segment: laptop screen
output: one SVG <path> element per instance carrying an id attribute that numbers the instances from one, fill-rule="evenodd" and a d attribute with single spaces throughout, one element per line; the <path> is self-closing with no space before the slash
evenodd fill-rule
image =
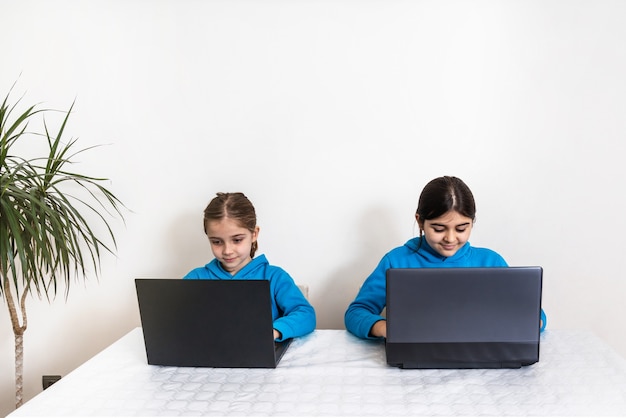
<path id="1" fill-rule="evenodd" d="M 203 367 L 275 367 L 283 351 L 277 354 L 273 336 L 273 326 L 269 282 L 265 280 L 194 280 L 172 279 L 136 279 L 135 281 L 148 363 L 156 365 Z M 278 346 L 286 348 L 288 342 Z"/>
<path id="2" fill-rule="evenodd" d="M 387 335 L 386 346 L 388 363 L 402 367 L 432 368 L 499 367 L 518 367 L 538 361 L 542 271 L 541 267 L 508 267 L 504 268 L 447 268 L 391 269 L 387 271 Z"/>

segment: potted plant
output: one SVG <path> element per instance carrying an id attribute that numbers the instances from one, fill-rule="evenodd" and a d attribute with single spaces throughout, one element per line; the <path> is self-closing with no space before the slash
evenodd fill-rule
<path id="1" fill-rule="evenodd" d="M 112 253 L 116 246 L 115 235 L 106 217 L 119 216 L 123 221 L 122 204 L 114 194 L 101 184 L 108 179 L 88 176 L 74 172 L 70 166 L 76 156 L 95 147 L 76 149 L 77 139 L 64 140 L 63 135 L 74 104 L 62 114 L 60 127 L 51 135 L 45 117 L 56 111 L 33 105 L 20 112 L 16 109 L 24 97 L 10 104 L 11 88 L 0 106 L 0 293 L 8 308 L 15 339 L 16 408 L 22 405 L 23 361 L 23 336 L 27 326 L 26 300 L 32 295 L 51 300 L 64 282 L 66 299 L 73 279 L 78 278 L 85 280 L 91 267 L 99 274 L 101 253 L 106 252 Z M 16 149 L 31 150 L 31 146 L 37 149 L 44 147 L 43 155 L 33 157 L 21 157 Z M 106 240 L 101 239 L 95 232 L 94 220 L 104 225 Z M 31 128 L 39 123 L 40 128 Z"/>

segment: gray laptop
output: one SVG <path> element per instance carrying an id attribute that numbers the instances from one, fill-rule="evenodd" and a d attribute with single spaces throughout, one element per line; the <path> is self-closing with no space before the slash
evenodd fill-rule
<path id="1" fill-rule="evenodd" d="M 542 284 L 542 267 L 533 267 L 391 269 L 387 270 L 386 297 L 387 337 L 385 341 L 387 364 L 403 368 L 519 368 L 539 361 L 539 342 Z"/>
<path id="2" fill-rule="evenodd" d="M 273 338 L 273 325 L 269 282 L 265 280 L 194 280 L 172 279 L 147 279 L 137 278 L 135 282 L 148 364 L 157 365 L 193 367 L 256 368 L 275 368 L 292 340 L 276 343 Z"/>

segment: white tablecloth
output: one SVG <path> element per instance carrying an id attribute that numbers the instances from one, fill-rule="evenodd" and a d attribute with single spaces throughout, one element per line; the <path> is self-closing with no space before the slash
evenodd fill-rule
<path id="1" fill-rule="evenodd" d="M 362 416 L 473 416 L 626 415 L 626 361 L 595 336 L 583 331 L 548 330 L 542 335 L 539 363 L 519 369 L 455 370 L 403 370 L 386 365 L 384 346 L 381 342 L 363 341 L 342 330 L 318 330 L 293 342 L 276 369 L 224 369 L 163 367 L 147 365 L 141 329 L 137 328 L 13 412 L 10 416 L 226 416 L 230 415 L 337 416 L 341 415 Z"/>

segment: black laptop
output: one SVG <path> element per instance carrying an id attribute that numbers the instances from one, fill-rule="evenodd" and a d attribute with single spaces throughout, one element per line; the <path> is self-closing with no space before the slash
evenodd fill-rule
<path id="1" fill-rule="evenodd" d="M 139 279 L 135 281 L 148 364 L 155 365 L 190 367 L 251 368 L 275 368 L 292 340 L 275 342 L 273 336 L 273 326 L 269 280 L 194 280 L 172 279 Z"/>
<path id="2" fill-rule="evenodd" d="M 386 315 L 387 323 L 386 356 L 388 364 L 403 368 L 445 369 L 452 368 L 517 368 L 539 362 L 539 342 L 542 284 L 542 267 L 526 267 L 388 269 L 386 280 Z"/>

